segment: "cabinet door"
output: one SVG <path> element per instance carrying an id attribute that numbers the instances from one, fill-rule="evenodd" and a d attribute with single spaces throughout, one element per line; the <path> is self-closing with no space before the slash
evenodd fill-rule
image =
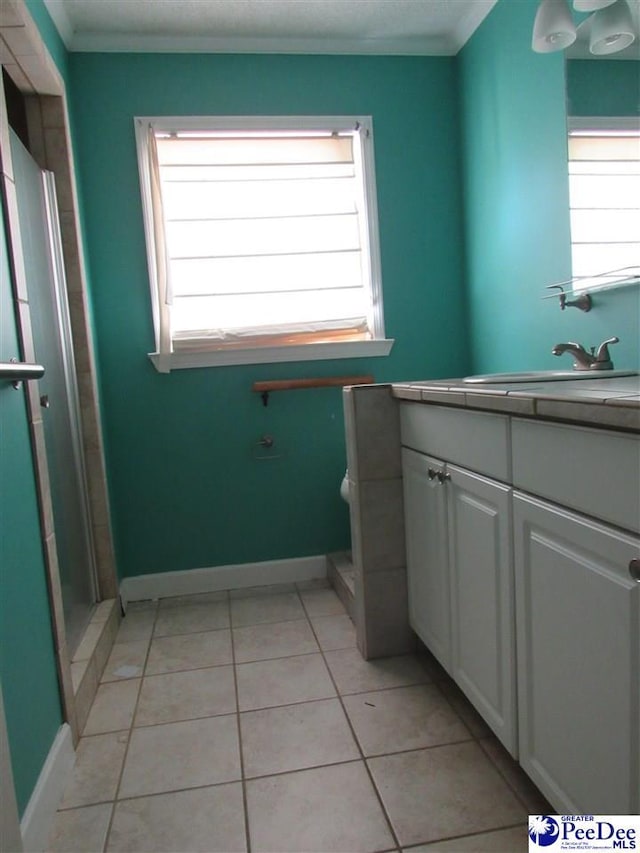
<path id="1" fill-rule="evenodd" d="M 512 561 L 511 518 L 511 488 L 449 464 L 447 471 L 450 477 L 447 483 L 449 506 L 449 532 L 451 579 L 452 655 L 452 676 L 512 755 L 517 756 L 515 657 L 515 624 Z"/>
<path id="2" fill-rule="evenodd" d="M 563 813 L 630 814 L 639 812 L 640 714 L 638 666 L 640 655 L 639 609 L 640 586 L 629 575 L 629 561 L 640 556 L 640 540 L 541 501 L 516 493 L 514 501 L 519 703 L 521 764 L 554 806 Z"/>
<path id="3" fill-rule="evenodd" d="M 450 609 L 447 549 L 446 490 L 438 479 L 429 477 L 429 470 L 442 471 L 444 467 L 440 461 L 404 448 L 402 452 L 408 584 L 409 620 L 412 627 L 428 648 L 446 669 L 450 669 Z"/>

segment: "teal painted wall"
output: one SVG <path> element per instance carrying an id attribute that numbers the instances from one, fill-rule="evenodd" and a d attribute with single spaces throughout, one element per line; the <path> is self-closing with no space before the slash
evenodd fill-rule
<path id="1" fill-rule="evenodd" d="M 604 60 L 593 61 L 581 60 L 572 60 L 567 62 L 567 111 L 569 115 L 580 116 L 640 116 L 640 63 L 636 61 Z"/>
<path id="2" fill-rule="evenodd" d="M 0 672 L 18 808 L 23 813 L 53 741 L 62 721 L 39 521 L 24 391 L 17 392 L 7 383 L 0 383 L 0 595 Z M 3 214 L 0 206 L 0 360 L 5 361 L 19 354 L 13 309 Z"/>
<path id="3" fill-rule="evenodd" d="M 337 491 L 346 466 L 341 391 L 334 389 L 274 393 L 267 409 L 250 389 L 254 380 L 372 372 L 378 381 L 464 374 L 469 369 L 462 276 L 463 261 L 459 181 L 456 67 L 453 59 L 302 56 L 70 54 L 69 62 L 76 151 L 85 211 L 114 524 L 118 566 L 122 576 L 325 553 L 349 545 L 348 512 Z M 297 114 L 369 114 L 373 115 L 386 330 L 397 341 L 390 358 L 189 370 L 160 376 L 145 355 L 154 348 L 133 126 L 133 116 L 163 114 Z M 278 460 L 255 461 L 256 443 L 265 432 L 274 436 Z"/>
<path id="4" fill-rule="evenodd" d="M 466 271 L 473 366 L 475 372 L 558 368 L 562 363 L 549 352 L 556 341 L 578 340 L 589 347 L 615 334 L 621 339 L 612 352 L 616 367 L 636 367 L 640 362 L 640 307 L 637 287 L 594 296 L 594 308 L 588 315 L 571 308 L 561 312 L 555 300 L 541 300 L 546 285 L 570 276 L 570 233 L 568 207 L 564 59 L 562 54 L 535 54 L 529 45 L 538 0 L 500 0 L 459 55 L 466 252 Z"/>

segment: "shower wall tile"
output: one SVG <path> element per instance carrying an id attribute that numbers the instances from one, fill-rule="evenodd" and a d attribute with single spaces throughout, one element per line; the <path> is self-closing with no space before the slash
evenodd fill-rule
<path id="1" fill-rule="evenodd" d="M 89 660 L 86 666 L 78 687 L 75 692 L 75 710 L 78 732 L 82 733 L 85 727 L 97 690 L 98 680 L 94 660 Z"/>
<path id="2" fill-rule="evenodd" d="M 42 125 L 44 129 L 53 128 L 64 128 L 66 123 L 65 117 L 64 102 L 61 97 L 53 96 L 40 96 L 39 98 L 41 109 L 41 115 Z"/>
<path id="3" fill-rule="evenodd" d="M 24 100 L 27 118 L 29 141 L 29 150 L 33 157 L 41 168 L 45 166 L 46 160 L 40 101 L 38 97 L 34 95 L 29 95 Z"/>
<path id="4" fill-rule="evenodd" d="M 90 660 L 95 654 L 98 642 L 104 631 L 104 623 L 95 622 L 91 622 L 87 627 L 81 640 L 74 654 L 72 659 L 74 663 L 85 660 Z"/>
<path id="5" fill-rule="evenodd" d="M 115 599 L 100 603 L 74 656 L 71 666 L 74 691 L 74 699 L 73 703 L 76 728 L 73 735 L 77 738 L 84 729 L 90 709 L 95 697 L 99 681 L 114 643 L 120 620 L 119 602 Z"/>
<path id="6" fill-rule="evenodd" d="M 109 509 L 107 503 L 107 497 L 103 486 L 101 480 L 103 469 L 103 461 L 100 453 L 96 451 L 87 451 L 85 455 L 86 472 L 87 476 L 89 499 L 91 516 L 94 526 L 107 526 L 109 519 Z"/>
<path id="7" fill-rule="evenodd" d="M 70 668 L 74 693 L 77 693 L 81 686 L 86 672 L 90 664 L 90 660 L 71 661 Z"/>
<path id="8" fill-rule="evenodd" d="M 97 605 L 96 609 L 93 614 L 91 620 L 92 623 L 105 622 L 110 618 L 112 609 L 115 603 L 115 599 L 106 599 Z"/>
<path id="9" fill-rule="evenodd" d="M 119 613 L 115 607 L 110 617 L 106 622 L 102 624 L 103 629 L 96 646 L 95 657 L 96 672 L 99 680 L 104 670 L 114 644 L 119 622 Z"/>
<path id="10" fill-rule="evenodd" d="M 115 597 L 118 593 L 117 581 L 114 572 L 115 562 L 110 523 L 101 525 L 94 524 L 93 531 L 94 542 L 98 576 L 98 582 L 101 594 L 110 597 Z"/>
<path id="11" fill-rule="evenodd" d="M 56 173 L 56 194 L 60 211 L 69 211 L 74 209 L 72 194 L 71 176 L 66 133 L 65 128 L 46 128 L 45 133 L 45 147 L 47 167 Z"/>

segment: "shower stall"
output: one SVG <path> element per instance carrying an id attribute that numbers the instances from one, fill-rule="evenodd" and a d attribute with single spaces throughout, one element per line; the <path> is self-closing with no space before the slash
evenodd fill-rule
<path id="1" fill-rule="evenodd" d="M 39 382 L 40 403 L 49 475 L 67 646 L 72 656 L 91 617 L 97 596 L 96 574 L 81 436 L 80 413 L 60 230 L 53 173 L 40 169 L 16 134 L 10 129 L 10 140 L 34 346 L 37 361 L 45 366 L 45 374 Z"/>

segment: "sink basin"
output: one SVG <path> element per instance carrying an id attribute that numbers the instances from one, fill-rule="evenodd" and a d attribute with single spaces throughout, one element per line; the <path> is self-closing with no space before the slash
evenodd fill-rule
<path id="1" fill-rule="evenodd" d="M 493 384 L 539 382 L 571 380 L 596 379 L 605 379 L 623 376 L 630 376 L 637 375 L 636 371 L 615 370 L 599 371 L 592 370 L 584 371 L 568 370 L 570 371 L 536 371 L 488 374 L 464 377 L 463 382 L 470 384 Z"/>

